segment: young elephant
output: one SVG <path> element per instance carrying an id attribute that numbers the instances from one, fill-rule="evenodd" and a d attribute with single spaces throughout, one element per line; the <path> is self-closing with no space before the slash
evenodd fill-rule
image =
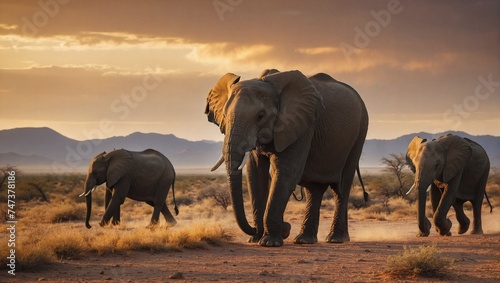
<path id="1" fill-rule="evenodd" d="M 458 234 L 463 234 L 469 229 L 470 221 L 463 211 L 463 202 L 468 201 L 472 202 L 474 220 L 472 234 L 482 234 L 481 213 L 483 198 L 486 194 L 485 189 L 490 167 L 489 159 L 484 149 L 474 141 L 449 134 L 436 139 L 432 141 L 428 141 L 417 136 L 410 142 L 406 156 L 408 165 L 415 174 L 414 184 L 408 193 L 414 188 L 418 188 L 418 224 L 420 232 L 417 236 L 429 236 L 431 224 L 425 215 L 425 207 L 427 190 L 431 192 L 431 201 L 434 215 L 433 220 L 439 234 L 450 236 L 451 221 L 445 217 L 453 204 L 459 224 Z"/>
<path id="2" fill-rule="evenodd" d="M 156 150 L 150 149 L 140 152 L 136 152 L 120 149 L 108 153 L 104 152 L 96 156 L 90 164 L 87 177 L 85 183 L 85 192 L 80 195 L 86 197 L 87 210 L 86 221 L 86 227 L 91 228 L 89 222 L 91 213 L 92 201 L 92 192 L 97 186 L 106 182 L 107 186 L 105 200 L 105 212 L 100 223 L 101 226 L 108 224 L 112 216 L 113 218 L 112 225 L 120 224 L 120 206 L 124 201 L 126 197 L 139 201 L 143 201 L 155 208 L 149 226 L 152 227 L 158 223 L 160 211 L 164 216 L 166 221 L 171 225 L 175 225 L 176 221 L 173 217 L 166 205 L 166 197 L 171 186 L 176 215 L 178 214 L 178 210 L 175 200 L 174 188 L 175 178 L 175 172 L 173 166 L 165 156 Z"/>

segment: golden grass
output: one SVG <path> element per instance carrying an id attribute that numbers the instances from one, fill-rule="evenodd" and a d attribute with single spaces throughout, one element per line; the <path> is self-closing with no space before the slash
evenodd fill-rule
<path id="1" fill-rule="evenodd" d="M 16 244 L 16 256 L 20 266 L 28 268 L 39 265 L 77 258 L 86 254 L 96 256 L 112 253 L 127 253 L 134 250 L 145 250 L 153 252 L 166 252 L 174 250 L 205 248 L 212 245 L 221 245 L 233 237 L 228 231 L 236 227 L 230 206 L 227 212 L 209 198 L 201 198 L 200 193 L 203 189 L 212 187 L 222 189 L 227 188 L 225 177 L 191 176 L 180 176 L 176 186 L 176 196 L 182 196 L 184 203 L 179 205 L 180 214 L 175 217 L 179 224 L 174 227 L 160 227 L 154 230 L 145 229 L 151 217 L 152 209 L 149 205 L 127 199 L 121 208 L 121 225 L 101 227 L 97 224 L 104 212 L 104 191 L 101 187 L 93 195 L 94 202 L 91 222 L 94 228 L 87 230 L 84 225 L 85 209 L 84 198 L 77 197 L 82 190 L 83 176 L 40 176 L 31 178 L 29 182 L 40 182 L 46 188 L 50 203 L 30 199 L 24 200 L 16 200 L 17 208 L 16 214 L 18 222 Z M 357 220 L 373 219 L 381 221 L 386 220 L 416 219 L 416 204 L 396 196 L 386 197 L 385 191 L 376 186 L 376 182 L 365 182 L 371 198 L 365 208 L 361 189 L 355 186 L 350 195 L 357 203 L 351 203 L 349 209 L 349 218 Z M 304 201 L 298 202 L 291 197 L 286 209 L 285 221 L 295 220 L 302 221 L 305 207 Z M 331 197 L 331 189 L 329 197 L 325 196 L 321 208 L 322 218 L 331 218 L 336 204 Z M 500 195 L 499 183 L 490 183 L 487 191 L 494 206 L 500 206 L 497 200 Z M 0 249 L 0 265 L 4 268 L 9 249 Z M 4 243 L 7 236 L 5 226 L 0 225 L 0 240 Z M 250 202 L 245 200 L 247 216 L 251 215 Z M 6 194 L 4 189 L 0 195 L 1 202 L 6 203 Z M 414 250 L 406 249 L 403 257 L 410 257 Z M 168 205 L 171 212 L 173 207 L 169 194 Z M 432 213 L 429 202 L 427 202 L 427 214 Z M 22 193 L 23 187 L 20 181 L 18 189 Z M 161 216 L 160 222 L 163 226 L 166 222 Z"/>
<path id="2" fill-rule="evenodd" d="M 438 250 L 436 245 L 430 246 L 421 246 L 414 248 L 410 248 L 405 245 L 402 253 L 394 256 L 389 256 L 387 260 L 387 266 L 385 272 L 386 275 L 391 278 L 410 278 L 419 276 L 428 277 L 442 277 L 446 276 L 453 265 L 453 260 L 442 256 Z"/>
<path id="3" fill-rule="evenodd" d="M 177 251 L 183 249 L 203 249 L 209 246 L 218 246 L 232 239 L 232 236 L 224 226 L 208 219 L 179 227 L 159 227 L 153 230 L 142 227 L 133 228 L 119 227 L 97 227 L 87 230 L 82 225 L 74 226 L 61 224 L 53 225 L 33 225 L 19 229 L 18 236 L 16 240 L 16 255 L 18 264 L 22 268 L 29 268 L 41 265 L 53 263 L 63 260 L 75 259 L 86 253 L 101 255 L 109 253 L 125 253 L 135 250 L 146 250 L 152 252 Z M 8 252 L 5 248 L 0 253 L 2 266 L 5 266 Z"/>
<path id="4" fill-rule="evenodd" d="M 58 223 L 65 222 L 73 220 L 85 220 L 86 206 L 82 203 L 78 204 L 74 203 L 65 203 L 54 207 L 49 213 L 49 221 L 52 223 Z"/>

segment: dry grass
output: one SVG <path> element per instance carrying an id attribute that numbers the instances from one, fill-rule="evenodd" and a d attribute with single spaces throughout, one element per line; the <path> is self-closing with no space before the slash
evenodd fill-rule
<path id="1" fill-rule="evenodd" d="M 411 278 L 419 276 L 426 277 L 446 277 L 453 265 L 453 260 L 440 255 L 436 245 L 432 246 L 420 246 L 416 248 L 409 248 L 405 246 L 403 252 L 395 256 L 389 256 L 387 260 L 387 265 L 385 273 L 389 278 Z"/>
<path id="2" fill-rule="evenodd" d="M 54 207 L 49 213 L 49 221 L 52 223 L 58 223 L 70 221 L 75 220 L 84 220 L 85 218 L 86 207 L 83 203 L 78 204 L 74 203 L 65 203 Z"/>
<path id="3" fill-rule="evenodd" d="M 93 253 L 99 255 L 110 253 L 117 253 L 121 254 L 136 250 L 146 250 L 152 252 L 178 251 L 184 248 L 189 249 L 202 249 L 212 246 L 218 246 L 227 241 L 231 240 L 232 236 L 222 224 L 207 220 L 190 223 L 192 225 L 181 227 L 162 227 L 152 230 L 141 227 L 132 228 L 118 227 L 95 228 L 88 230 L 81 226 L 59 224 L 50 226 L 40 225 L 24 227 L 18 231 L 18 237 L 16 241 L 16 254 L 18 263 L 21 268 L 29 268 L 41 265 L 53 263 L 62 260 L 76 259 L 85 253 Z M 9 253 L 5 248 L 0 253 L 2 266 Z"/>
<path id="4" fill-rule="evenodd" d="M 179 224 L 174 227 L 160 227 L 152 231 L 145 228 L 151 217 L 152 209 L 149 205 L 127 199 L 121 208 L 121 226 L 100 228 L 97 223 L 103 215 L 104 191 L 100 187 L 93 195 L 92 229 L 88 230 L 84 228 L 85 207 L 84 198 L 77 197 L 82 190 L 84 176 L 68 175 L 44 175 L 30 177 L 28 182 L 37 182 L 44 188 L 50 202 L 44 202 L 29 196 L 31 187 L 23 184 L 21 178 L 16 190 L 16 212 L 18 222 L 16 244 L 16 256 L 21 268 L 25 268 L 77 258 L 85 254 L 95 256 L 111 253 L 127 253 L 133 250 L 145 250 L 153 252 L 166 252 L 174 250 L 205 248 L 212 245 L 220 245 L 231 239 L 230 229 L 235 229 L 231 205 L 226 212 L 220 205 L 216 205 L 211 198 L 203 197 L 200 192 L 212 188 L 227 188 L 225 176 L 179 176 L 176 185 L 176 198 L 184 199 L 179 204 L 180 214 L 175 217 Z M 383 177 L 369 176 L 365 180 L 370 197 L 365 207 L 360 186 L 352 188 L 349 212 L 350 219 L 361 220 L 369 219 L 381 221 L 388 220 L 416 219 L 416 205 L 407 199 L 395 196 L 387 197 L 387 185 Z M 286 209 L 285 220 L 302 220 L 305 207 L 304 201 L 298 202 L 291 197 Z M 436 250 L 430 252 L 422 248 L 416 251 L 408 249 L 393 263 L 414 260 L 406 265 L 416 264 L 418 258 L 432 257 Z M 487 192 L 493 205 L 498 207 L 500 196 L 500 173 L 496 172 L 488 185 Z M 335 207 L 330 190 L 322 202 L 321 213 L 322 218 L 331 218 Z M 5 243 L 8 235 L 5 225 L 0 225 L 0 241 Z M 0 248 L 0 265 L 4 268 L 8 250 Z M 0 190 L 0 203 L 6 203 L 6 190 Z M 245 200 L 247 214 L 250 218 L 250 202 Z M 171 195 L 167 197 L 169 207 L 172 211 Z M 428 269 L 417 266 L 410 270 L 415 271 Z M 26 199 L 21 198 L 26 189 Z M 427 212 L 431 212 L 429 201 Z M 164 224 L 165 220 L 161 218 L 160 223 Z M 0 216 L 6 211 L 0 210 Z M 21 199 L 17 198 L 18 191 Z"/>

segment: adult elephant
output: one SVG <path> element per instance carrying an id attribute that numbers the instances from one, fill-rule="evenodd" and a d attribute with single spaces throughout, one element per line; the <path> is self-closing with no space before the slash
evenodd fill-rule
<path id="1" fill-rule="evenodd" d="M 264 246 L 281 246 L 290 231 L 290 224 L 283 221 L 284 211 L 290 196 L 297 184 L 305 187 L 307 205 L 303 224 L 300 232 L 293 242 L 311 244 L 317 242 L 320 206 L 323 194 L 329 186 L 333 189 L 335 197 L 335 214 L 330 232 L 326 238 L 327 242 L 338 243 L 349 241 L 347 209 L 350 190 L 366 136 L 368 125 L 368 115 L 364 103 L 357 92 L 347 84 L 338 81 L 326 74 L 320 73 L 308 78 L 299 71 L 280 72 L 274 69 L 264 71 L 259 78 L 243 81 L 237 75 L 230 73 L 223 76 L 210 91 L 207 98 L 206 112 L 209 121 L 219 126 L 222 133 L 225 134 L 222 157 L 213 170 L 225 161 L 233 208 L 238 225 L 246 233 L 252 236 L 250 240 Z M 246 164 L 247 182 L 252 205 L 254 227 L 250 226 L 245 215 L 242 193 L 242 167 Z"/>
<path id="2" fill-rule="evenodd" d="M 134 200 L 146 202 L 154 208 L 149 227 L 152 227 L 158 223 L 160 211 L 169 225 L 175 225 L 176 221 L 170 212 L 166 204 L 166 197 L 171 186 L 176 215 L 178 214 L 178 210 L 175 200 L 174 188 L 175 178 L 175 172 L 172 164 L 164 155 L 157 151 L 152 149 L 148 149 L 141 152 L 130 151 L 122 149 L 118 149 L 108 153 L 104 152 L 94 157 L 90 164 L 85 184 L 85 192 L 80 195 L 86 197 L 87 214 L 86 215 L 86 228 L 92 228 L 89 223 L 92 205 L 92 192 L 97 186 L 106 182 L 105 208 L 105 212 L 100 223 L 101 226 L 107 225 L 113 216 L 112 224 L 119 224 L 120 220 L 120 206 L 124 201 L 126 197 Z"/>
<path id="3" fill-rule="evenodd" d="M 438 234 L 450 236 L 452 223 L 446 216 L 452 204 L 459 224 L 458 233 L 463 234 L 469 229 L 470 221 L 464 212 L 463 207 L 464 201 L 472 202 L 474 220 L 472 234 L 482 234 L 481 211 L 483 198 L 486 194 L 485 189 L 490 168 L 489 159 L 484 149 L 474 141 L 454 135 L 449 134 L 430 141 L 417 136 L 410 142 L 406 156 L 408 165 L 415 174 L 414 184 L 408 193 L 414 188 L 418 188 L 418 226 L 420 231 L 418 236 L 429 236 L 431 224 L 425 215 L 425 210 L 427 193 L 430 189 L 430 197 L 433 210 L 433 220 Z"/>

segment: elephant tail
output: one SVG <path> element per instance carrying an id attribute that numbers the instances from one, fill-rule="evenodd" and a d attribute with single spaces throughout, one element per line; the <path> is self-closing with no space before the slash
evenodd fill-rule
<path id="1" fill-rule="evenodd" d="M 491 204 L 486 192 L 485 190 L 484 194 L 488 203 L 490 207 L 490 213 L 492 213 L 493 207 Z"/>
<path id="2" fill-rule="evenodd" d="M 366 191 L 364 185 L 360 172 L 359 163 L 356 168 L 356 170 L 358 177 L 359 180 L 363 191 L 363 195 L 365 204 L 365 207 L 369 199 L 369 195 Z"/>
<path id="3" fill-rule="evenodd" d="M 175 196 L 175 176 L 174 179 L 172 183 L 172 192 L 174 207 L 175 215 L 177 216 L 179 214 L 179 210 L 176 203 Z"/>

